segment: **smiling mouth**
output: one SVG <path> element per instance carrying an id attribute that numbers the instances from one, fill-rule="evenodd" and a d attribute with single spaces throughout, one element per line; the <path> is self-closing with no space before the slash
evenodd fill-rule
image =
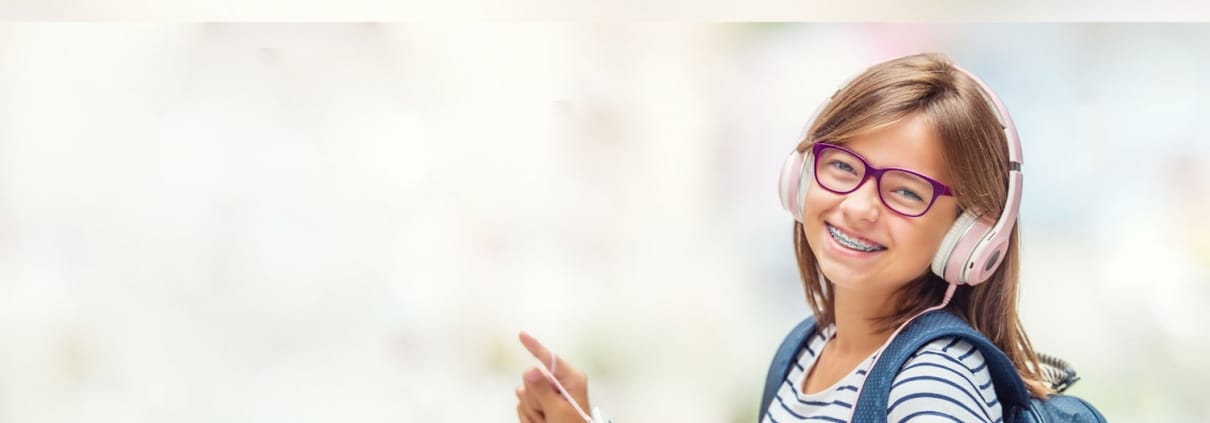
<path id="1" fill-rule="evenodd" d="M 846 235 L 830 224 L 825 223 L 828 231 L 832 238 L 837 241 L 841 245 L 854 250 L 865 252 L 874 252 L 886 250 L 888 248 L 879 244 L 862 241 Z"/>

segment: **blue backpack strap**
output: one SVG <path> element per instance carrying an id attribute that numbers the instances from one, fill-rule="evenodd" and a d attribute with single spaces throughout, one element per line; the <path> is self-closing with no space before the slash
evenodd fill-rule
<path id="1" fill-rule="evenodd" d="M 810 334 L 814 332 L 815 320 L 813 316 L 806 318 L 788 333 L 773 358 L 768 370 L 761 406 L 758 411 L 757 422 L 762 419 L 783 381 L 789 372 L 790 367 L 794 358 Z"/>
<path id="2" fill-rule="evenodd" d="M 1029 407 L 1029 393 L 1012 363 L 996 346 L 962 319 L 947 311 L 941 310 L 927 313 L 917 318 L 899 333 L 878 359 L 873 369 L 869 372 L 856 405 L 853 422 L 886 422 L 891 384 L 901 368 L 912 355 L 929 342 L 944 337 L 954 336 L 974 345 L 983 355 L 1004 413 L 1005 421 L 1013 421 L 1012 417 L 1019 411 Z"/>

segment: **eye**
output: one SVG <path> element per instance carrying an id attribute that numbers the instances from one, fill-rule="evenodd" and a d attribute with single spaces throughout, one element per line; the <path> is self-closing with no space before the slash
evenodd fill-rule
<path id="1" fill-rule="evenodd" d="M 839 170 L 849 173 L 856 174 L 855 170 L 852 166 L 847 163 L 837 160 L 835 160 L 828 163 L 828 165 Z"/>
<path id="2" fill-rule="evenodd" d="M 894 193 L 898 194 L 904 198 L 912 201 L 916 201 L 923 202 L 924 200 L 922 196 L 914 191 L 907 188 L 900 188 L 893 191 Z"/>

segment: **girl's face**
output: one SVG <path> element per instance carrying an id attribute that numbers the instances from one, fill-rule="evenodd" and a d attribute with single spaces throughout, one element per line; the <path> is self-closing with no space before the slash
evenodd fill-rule
<path id="1" fill-rule="evenodd" d="M 835 194 L 824 189 L 813 179 L 805 199 L 803 218 L 804 235 L 824 275 L 840 289 L 888 293 L 927 272 L 942 239 L 958 215 L 958 207 L 954 196 L 942 196 L 920 217 L 906 217 L 888 209 L 879 196 L 877 182 L 872 177 L 854 191 L 847 194 Z M 942 142 L 921 114 L 915 114 L 894 125 L 851 139 L 843 146 L 859 154 L 875 167 L 897 167 L 912 170 L 946 184 L 950 183 L 942 157 Z"/>

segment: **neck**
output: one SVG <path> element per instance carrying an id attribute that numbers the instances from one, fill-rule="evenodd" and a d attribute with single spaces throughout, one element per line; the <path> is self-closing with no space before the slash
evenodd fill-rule
<path id="1" fill-rule="evenodd" d="M 870 354 L 889 338 L 894 329 L 885 329 L 878 319 L 889 315 L 893 310 L 892 293 L 854 292 L 837 289 L 834 294 L 834 311 L 836 330 L 834 339 L 836 351 L 844 355 L 853 354 L 864 356 Z"/>

